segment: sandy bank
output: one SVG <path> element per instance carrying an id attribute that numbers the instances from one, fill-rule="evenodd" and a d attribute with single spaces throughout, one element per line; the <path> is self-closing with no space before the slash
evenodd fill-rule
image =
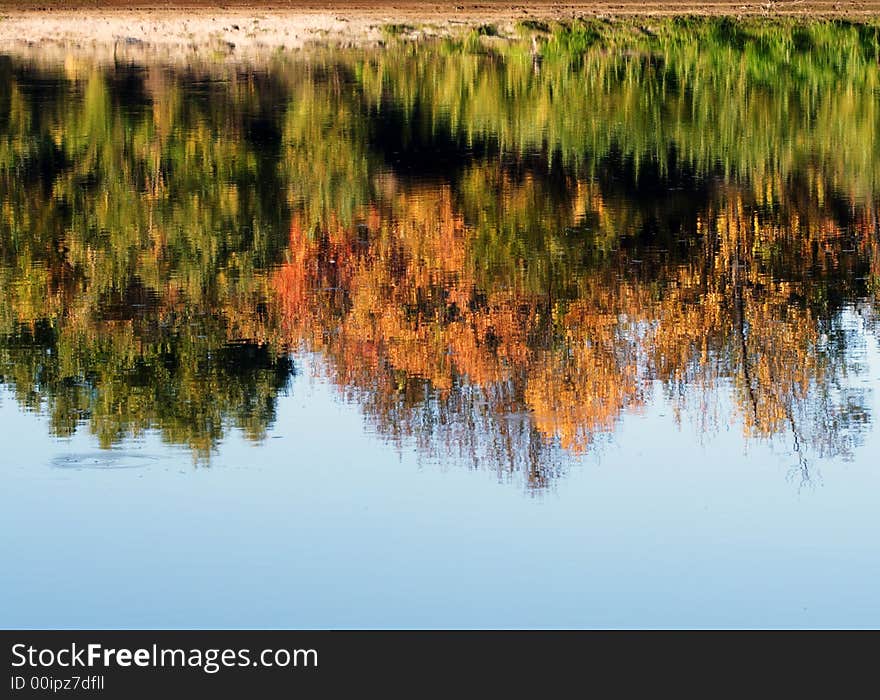
<path id="1" fill-rule="evenodd" d="M 397 25 L 397 32 L 413 36 L 435 36 L 462 33 L 475 26 L 491 23 L 501 34 L 514 33 L 518 20 L 563 20 L 578 17 L 689 14 L 782 17 L 835 16 L 856 19 L 880 17 L 880 0 L 835 2 L 814 0 L 756 3 L 721 2 L 673 3 L 623 1 L 573 4 L 488 2 L 479 4 L 406 2 L 381 3 L 347 2 L 294 4 L 226 2 L 221 5 L 197 1 L 184 4 L 129 7 L 117 1 L 95 3 L 78 0 L 62 3 L 52 0 L 44 4 L 0 4 L 0 52 L 17 54 L 37 52 L 45 56 L 83 51 L 110 58 L 149 54 L 163 59 L 220 58 L 243 59 L 320 44 L 343 46 L 376 44 L 388 38 L 388 25 Z"/>

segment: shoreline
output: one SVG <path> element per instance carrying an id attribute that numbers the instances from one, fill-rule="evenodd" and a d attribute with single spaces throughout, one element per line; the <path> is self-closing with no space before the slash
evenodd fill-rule
<path id="1" fill-rule="evenodd" d="M 717 2 L 697 3 L 622 2 L 576 3 L 531 2 L 523 4 L 504 2 L 428 4 L 420 0 L 397 2 L 311 2 L 300 4 L 227 2 L 222 4 L 195 2 L 172 6 L 166 5 L 127 6 L 117 1 L 90 3 L 77 0 L 63 4 L 53 0 L 47 4 L 10 6 L 0 4 L 0 53 L 52 60 L 87 54 L 100 61 L 138 58 L 177 62 L 182 60 L 241 61 L 264 59 L 270 55 L 320 46 L 341 48 L 377 46 L 393 38 L 422 39 L 462 36 L 476 28 L 490 24 L 500 37 L 516 37 L 518 23 L 525 21 L 554 23 L 582 19 L 634 20 L 686 15 L 777 20 L 843 19 L 864 22 L 880 18 L 880 0 L 836 2 L 829 0 L 792 0 L 762 3 Z"/>

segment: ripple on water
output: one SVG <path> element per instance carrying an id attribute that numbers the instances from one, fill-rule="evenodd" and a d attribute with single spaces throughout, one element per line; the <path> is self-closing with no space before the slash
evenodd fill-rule
<path id="1" fill-rule="evenodd" d="M 122 450 L 107 451 L 84 453 L 70 453 L 57 456 L 51 460 L 51 467 L 61 469 L 99 469 L 103 470 L 118 469 L 141 469 L 149 467 L 159 461 L 159 456 L 138 454 Z"/>

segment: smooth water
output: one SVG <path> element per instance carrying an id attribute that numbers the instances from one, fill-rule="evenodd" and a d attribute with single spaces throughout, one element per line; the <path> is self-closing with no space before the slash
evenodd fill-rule
<path id="1" fill-rule="evenodd" d="M 35 56 L 0 58 L 0 479 L 0 624 L 5 627 L 863 627 L 880 625 L 880 431 L 880 233 L 880 70 L 875 30 L 853 24 L 746 25 L 672 22 L 641 31 L 577 26 L 511 41 L 482 38 L 358 50 L 313 50 L 256 65 L 101 63 L 73 53 L 62 66 Z"/>

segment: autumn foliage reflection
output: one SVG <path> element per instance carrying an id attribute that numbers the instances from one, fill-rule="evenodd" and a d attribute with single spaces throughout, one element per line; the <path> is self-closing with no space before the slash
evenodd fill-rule
<path id="1" fill-rule="evenodd" d="M 772 211 L 733 187 L 721 186 L 698 219 L 682 255 L 618 246 L 593 265 L 583 266 L 583 239 L 551 254 L 500 266 L 474 256 L 478 237 L 506 222 L 475 219 L 457 203 L 468 199 L 447 184 L 403 186 L 387 175 L 380 185 L 384 201 L 365 210 L 358 223 L 347 227 L 334 220 L 308 227 L 295 215 L 291 226 L 289 259 L 273 276 L 284 332 L 326 358 L 325 373 L 350 397 L 364 404 L 370 417 L 383 432 L 430 442 L 431 450 L 462 450 L 476 461 L 528 470 L 539 483 L 546 464 L 540 454 L 556 446 L 572 452 L 586 452 L 597 437 L 611 432 L 623 414 L 643 408 L 659 385 L 681 413 L 693 413 L 707 430 L 720 420 L 738 419 L 747 437 L 791 436 L 800 460 L 808 446 L 824 452 L 847 452 L 868 416 L 859 396 L 843 386 L 848 364 L 837 317 L 828 310 L 857 263 L 839 254 L 846 232 L 828 213 L 793 209 L 788 193 L 780 193 Z M 610 207 L 596 187 L 580 182 L 581 196 L 570 203 L 568 227 L 599 220 Z M 515 218 L 517 206 L 534 206 L 534 181 L 528 177 L 516 184 L 502 178 L 494 194 L 506 219 Z M 707 414 L 706 406 L 716 406 L 720 414 Z"/>
<path id="2" fill-rule="evenodd" d="M 255 67 L 104 66 L 74 59 L 49 68 L 0 57 L 0 379 L 22 407 L 47 414 L 53 435 L 68 436 L 85 424 L 105 448 L 152 430 L 206 460 L 232 427 L 258 441 L 273 425 L 278 399 L 288 388 L 299 348 L 313 353 L 317 370 L 364 413 L 369 429 L 432 458 L 458 457 L 472 465 L 526 475 L 530 485 L 546 486 L 571 455 L 592 454 L 613 436 L 623 417 L 669 403 L 680 421 L 694 421 L 702 434 L 733 424 L 747 438 L 780 443 L 804 479 L 815 455 L 848 455 L 871 420 L 868 391 L 858 381 L 863 343 L 876 331 L 880 272 L 876 90 L 880 80 L 874 27 L 851 24 L 743 24 L 659 21 L 649 33 L 631 24 L 574 23 L 503 42 L 481 38 L 421 45 L 391 44 L 380 51 L 316 52 Z"/>

